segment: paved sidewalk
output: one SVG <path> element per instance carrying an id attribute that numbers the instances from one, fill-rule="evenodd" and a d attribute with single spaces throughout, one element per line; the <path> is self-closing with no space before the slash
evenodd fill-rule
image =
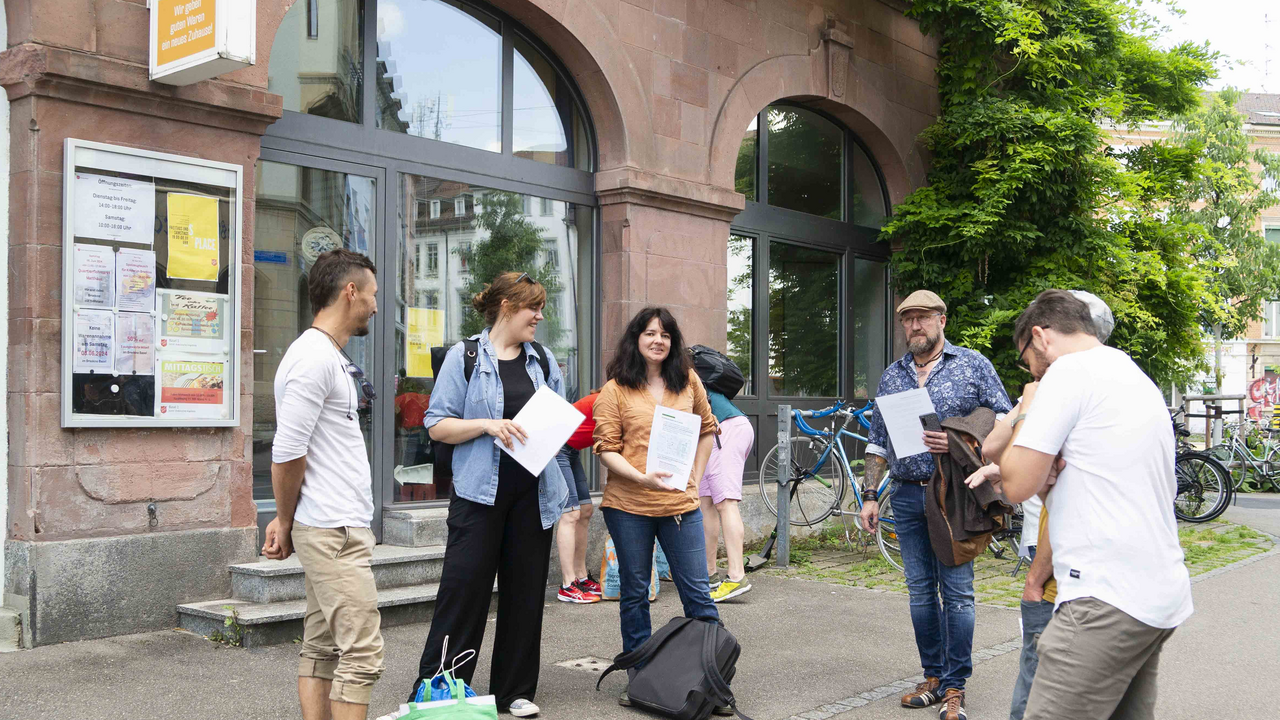
<path id="1" fill-rule="evenodd" d="M 901 709 L 895 700 L 900 687 L 919 673 L 905 595 L 807 580 L 755 574 L 755 591 L 721 606 L 726 625 L 739 636 L 744 648 L 734 686 L 743 711 L 757 720 L 882 718 L 928 720 L 933 713 Z M 0 656 L 0 718 L 103 718 L 266 719 L 298 717 L 294 684 L 296 646 L 283 646 L 251 650 L 227 649 L 181 631 L 168 631 L 41 648 Z M 1280 551 L 1273 551 L 1207 575 L 1195 585 L 1196 615 L 1172 638 L 1163 660 L 1159 716 L 1164 719 L 1255 718 L 1274 703 L 1276 683 L 1269 669 L 1280 666 L 1280 629 L 1271 621 L 1280 598 Z M 595 673 L 556 664 L 582 657 L 608 658 L 619 650 L 616 603 L 574 607 L 550 600 L 546 612 L 539 702 L 547 719 L 634 719 L 650 716 L 615 705 L 624 677 L 609 677 L 600 693 L 594 692 Z M 970 718 L 1005 718 L 1017 662 L 1018 614 L 1012 609 L 979 605 L 975 649 L 980 651 L 968 695 Z M 394 709 L 410 687 L 427 625 L 411 625 L 387 630 L 387 673 L 376 689 L 370 718 Z M 656 625 L 679 613 L 678 597 L 667 582 L 653 611 Z M 488 673 L 488 646 L 475 683 L 483 691 Z"/>

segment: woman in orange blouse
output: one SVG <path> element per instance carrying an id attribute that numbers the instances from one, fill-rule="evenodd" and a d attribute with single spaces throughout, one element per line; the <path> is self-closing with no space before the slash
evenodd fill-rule
<path id="1" fill-rule="evenodd" d="M 620 581 L 620 618 L 624 652 L 631 652 L 651 636 L 648 592 L 655 537 L 665 551 L 686 617 L 719 622 L 718 610 L 710 598 L 698 488 L 718 428 L 701 382 L 692 368 L 676 320 L 666 308 L 652 307 L 640 311 L 629 323 L 607 369 L 608 380 L 594 406 L 594 450 L 609 471 L 601 508 L 617 552 Z M 653 415 L 657 405 L 698 415 L 703 419 L 694 465 L 685 490 L 669 486 L 670 473 L 647 469 L 646 462 Z"/>

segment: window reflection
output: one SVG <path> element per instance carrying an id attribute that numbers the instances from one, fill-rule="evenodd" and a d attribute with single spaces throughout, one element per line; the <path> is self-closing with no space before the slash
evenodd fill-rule
<path id="1" fill-rule="evenodd" d="M 268 71 L 268 91 L 283 96 L 283 109 L 350 122 L 361 122 L 363 42 L 363 2 L 359 0 L 298 0 L 285 14 L 272 46 Z"/>
<path id="2" fill-rule="evenodd" d="M 446 0 L 379 0 L 377 7 L 378 67 L 379 79 L 378 112 L 374 121 L 379 128 L 501 153 L 501 74 L 502 40 L 500 23 L 494 18 L 463 3 Z"/>
<path id="3" fill-rule="evenodd" d="M 808 110 L 787 106 L 773 106 L 767 109 L 768 145 L 768 201 L 770 205 L 795 210 L 836 220 L 843 220 L 842 179 L 844 132 L 838 126 Z"/>
<path id="4" fill-rule="evenodd" d="M 756 184 L 758 143 L 757 138 L 758 115 L 751 120 L 744 136 L 738 154 L 735 171 L 735 191 L 745 194 L 748 201 L 757 201 Z"/>
<path id="5" fill-rule="evenodd" d="M 743 374 L 746 381 L 741 394 L 750 395 L 754 394 L 753 376 L 753 299 L 754 237 L 731 233 L 729 240 L 727 273 L 728 277 L 728 354 Z"/>
<path id="6" fill-rule="evenodd" d="M 570 137 L 565 130 L 570 123 L 570 115 L 574 110 L 568 89 L 548 60 L 524 39 L 517 36 L 514 43 L 515 49 L 513 83 L 513 152 L 518 156 L 556 165 L 569 166 L 571 156 Z"/>
<path id="7" fill-rule="evenodd" d="M 270 471 L 271 447 L 276 427 L 274 385 L 275 373 L 289 345 L 312 324 L 313 312 L 308 299 L 308 271 L 321 252 L 341 247 L 371 255 L 369 240 L 376 222 L 376 185 L 372 178 L 266 161 L 257 165 L 255 182 L 254 289 L 253 491 L 255 500 L 273 499 Z M 344 350 L 365 372 L 372 372 L 369 337 L 352 337 Z M 362 405 L 359 415 L 368 447 L 371 429 L 371 407 Z"/>
<path id="8" fill-rule="evenodd" d="M 591 369 L 591 209 L 554 199 L 532 197 L 429 177 L 402 175 L 400 183 L 400 230 L 396 291 L 396 413 L 393 467 L 396 501 L 417 501 L 448 497 L 449 488 L 437 485 L 432 473 L 433 453 L 421 424 L 435 381 L 429 358 L 431 347 L 448 347 L 483 330 L 485 320 L 471 308 L 471 298 L 499 273 L 515 269 L 529 273 L 547 288 L 548 299 L 536 338 L 553 352 L 564 376 L 566 395 L 572 401 L 585 392 Z"/>
<path id="9" fill-rule="evenodd" d="M 885 365 L 888 335 L 886 304 L 886 263 L 856 258 L 853 262 L 851 329 L 854 337 L 852 346 L 854 381 L 853 397 L 860 399 L 870 398 L 874 394 Z"/>
<path id="10" fill-rule="evenodd" d="M 841 255 L 779 242 L 770 242 L 769 255 L 769 372 L 773 395 L 796 397 L 833 397 L 838 395 L 839 341 L 839 283 Z"/>

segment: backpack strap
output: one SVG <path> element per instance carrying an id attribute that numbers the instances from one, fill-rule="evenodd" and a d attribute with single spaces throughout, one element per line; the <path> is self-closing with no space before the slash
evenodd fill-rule
<path id="1" fill-rule="evenodd" d="M 720 626 L 708 621 L 703 621 L 704 627 L 703 662 L 705 674 L 715 695 L 711 699 L 718 704 L 726 705 L 732 709 L 737 716 L 743 720 L 753 720 L 738 709 L 731 689 L 720 673 L 716 661 L 715 653 L 717 630 Z"/>
<path id="2" fill-rule="evenodd" d="M 653 635 L 642 645 L 629 653 L 621 653 L 615 657 L 614 661 L 601 675 L 597 682 L 596 688 L 597 692 L 604 678 L 613 671 L 621 669 L 628 669 L 648 662 L 669 639 L 680 629 L 694 620 L 689 618 L 680 618 L 673 621 Z"/>
<path id="3" fill-rule="evenodd" d="M 472 376 L 477 362 L 479 343 L 478 338 L 467 338 L 462 341 L 464 346 L 464 380 L 468 383 Z M 544 381 L 549 382 L 550 374 L 550 364 L 544 347 L 535 340 L 532 344 L 538 357 L 538 361 L 544 376 Z"/>

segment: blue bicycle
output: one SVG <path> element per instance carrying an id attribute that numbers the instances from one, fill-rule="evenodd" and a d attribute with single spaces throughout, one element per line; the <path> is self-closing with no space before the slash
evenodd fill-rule
<path id="1" fill-rule="evenodd" d="M 815 526 L 831 516 L 854 515 L 857 526 L 857 516 L 862 508 L 862 478 L 854 471 L 843 442 L 847 438 L 865 444 L 869 441 L 864 435 L 851 431 L 850 426 L 856 422 L 864 429 L 871 428 L 867 414 L 874 410 L 874 401 L 856 410 L 850 409 L 848 403 L 841 401 L 828 408 L 815 411 L 793 410 L 793 421 L 800 434 L 791 438 L 791 467 L 788 473 L 790 500 L 790 524 L 799 527 Z M 876 543 L 881 553 L 889 563 L 901 571 L 902 567 L 900 550 L 889 495 L 890 478 L 886 476 L 877 487 L 881 520 L 876 532 Z M 777 447 L 773 447 L 763 458 L 759 486 L 762 497 L 770 512 L 777 516 L 776 500 L 778 471 Z M 831 430 L 816 429 L 806 422 L 806 418 L 816 419 L 829 417 L 841 421 L 838 427 L 833 425 Z M 847 511 L 842 507 L 847 487 L 853 489 L 854 500 Z"/>

